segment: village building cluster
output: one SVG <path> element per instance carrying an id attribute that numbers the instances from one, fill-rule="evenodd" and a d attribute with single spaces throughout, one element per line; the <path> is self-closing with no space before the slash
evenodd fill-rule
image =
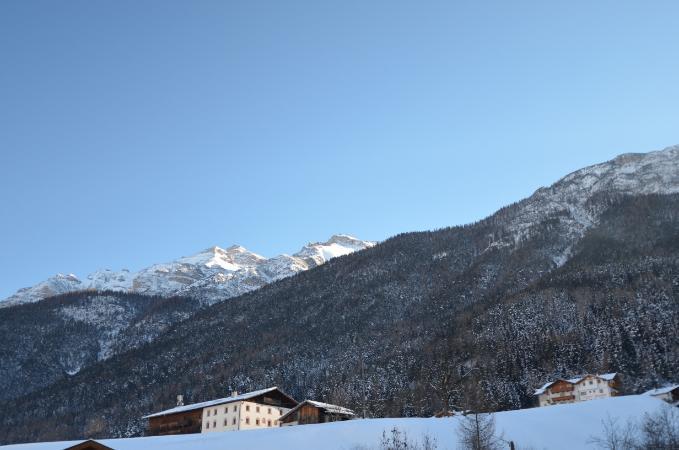
<path id="1" fill-rule="evenodd" d="M 356 415 L 352 410 L 339 406 L 310 400 L 306 400 L 300 403 L 277 387 L 264 389 L 242 394 L 234 391 L 231 396 L 214 400 L 192 404 L 184 405 L 182 397 L 178 396 L 178 403 L 176 407 L 145 416 L 148 421 L 148 435 L 163 435 L 233 431 L 330 422 L 353 419 Z"/>
<path id="2" fill-rule="evenodd" d="M 242 394 L 234 392 L 228 397 L 192 404 L 184 405 L 182 396 L 178 396 L 177 406 L 144 417 L 148 422 L 148 435 L 165 435 L 220 432 L 281 427 L 342 421 L 356 418 L 354 411 L 345 407 L 312 400 L 297 401 L 276 386 Z M 557 379 L 546 383 L 534 392 L 539 407 L 587 401 L 596 399 L 620 396 L 622 391 L 622 376 L 618 373 L 580 375 L 570 378 Z M 679 407 L 679 384 L 647 391 L 645 395 L 653 396 Z"/>

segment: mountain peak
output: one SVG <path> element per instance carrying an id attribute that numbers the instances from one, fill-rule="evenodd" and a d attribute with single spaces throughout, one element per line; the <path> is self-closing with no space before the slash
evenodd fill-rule
<path id="1" fill-rule="evenodd" d="M 310 244 L 302 249 L 303 255 L 281 255 L 268 259 L 239 245 L 233 245 L 225 249 L 218 246 L 212 246 L 190 256 L 185 256 L 169 262 L 156 264 L 136 272 L 127 270 L 115 271 L 108 269 L 92 272 L 82 281 L 72 274 L 58 274 L 32 287 L 23 288 L 5 301 L 0 303 L 0 307 L 29 302 L 35 302 L 54 295 L 86 289 L 132 292 L 156 295 L 189 295 L 208 302 L 223 300 L 263 286 L 268 283 L 316 266 L 333 257 L 347 254 L 375 244 L 346 235 L 339 234 L 333 236 L 325 243 Z"/>

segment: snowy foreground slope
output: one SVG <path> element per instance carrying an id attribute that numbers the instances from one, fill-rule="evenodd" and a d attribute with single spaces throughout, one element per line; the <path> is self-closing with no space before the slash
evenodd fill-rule
<path id="1" fill-rule="evenodd" d="M 294 450 L 303 448 L 344 450 L 378 448 L 383 430 L 389 431 L 395 427 L 404 432 L 413 440 L 418 440 L 426 434 L 436 439 L 439 449 L 456 449 L 458 438 L 456 434 L 459 417 L 441 419 L 433 418 L 402 418 L 357 420 L 335 423 L 249 431 L 138 438 L 98 440 L 103 444 L 118 450 L 203 449 L 208 450 L 225 448 Z M 502 412 L 495 414 L 497 431 L 503 433 L 505 439 L 513 441 L 518 448 L 566 450 L 596 448 L 589 442 L 592 437 L 602 435 L 602 421 L 610 417 L 624 424 L 629 420 L 640 420 L 645 413 L 654 413 L 669 406 L 660 400 L 644 395 L 635 395 L 580 403 Z M 12 445 L 0 447 L 7 450 L 51 450 L 64 449 L 81 441 L 58 442 Z"/>

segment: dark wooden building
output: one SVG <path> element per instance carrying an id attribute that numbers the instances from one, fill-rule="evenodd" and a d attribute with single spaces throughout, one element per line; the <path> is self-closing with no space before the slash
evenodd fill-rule
<path id="1" fill-rule="evenodd" d="M 148 435 L 164 435 L 181 434 L 200 433 L 202 426 L 202 408 L 196 408 L 172 413 L 147 416 L 149 421 L 148 428 Z"/>
<path id="2" fill-rule="evenodd" d="M 64 449 L 65 450 L 113 450 L 112 448 L 104 445 L 94 440 L 87 440 L 80 443 Z"/>
<path id="3" fill-rule="evenodd" d="M 279 419 L 281 426 L 286 426 L 323 423 L 348 420 L 355 418 L 356 414 L 350 409 L 335 405 L 309 400 L 305 400 L 282 416 Z"/>

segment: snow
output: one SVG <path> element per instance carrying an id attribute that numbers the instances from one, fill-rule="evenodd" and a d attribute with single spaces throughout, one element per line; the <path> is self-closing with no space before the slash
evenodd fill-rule
<path id="1" fill-rule="evenodd" d="M 66 275 L 59 274 L 31 287 L 22 289 L 4 301 L 0 301 L 0 308 L 23 303 L 35 302 L 54 295 L 91 289 L 102 291 L 106 290 L 166 296 L 181 295 L 199 298 L 208 303 L 219 301 L 257 289 L 267 284 L 320 265 L 335 257 L 342 256 L 375 245 L 374 242 L 360 240 L 347 235 L 334 235 L 326 242 L 307 245 L 293 256 L 283 255 L 266 258 L 237 245 L 225 249 L 214 246 L 190 256 L 185 256 L 169 262 L 155 264 L 134 273 L 126 269 L 117 272 L 107 269 L 93 272 L 82 281 L 72 274 Z"/>
<path id="2" fill-rule="evenodd" d="M 588 200 L 598 193 L 603 192 L 633 195 L 657 193 L 666 194 L 679 192 L 679 146 L 673 146 L 663 150 L 646 153 L 620 155 L 612 160 L 578 170 L 564 177 L 549 187 L 540 188 L 530 197 L 520 202 L 510 218 L 505 231 L 507 236 L 501 244 L 517 245 L 530 235 L 532 227 L 553 215 L 557 216 L 566 229 L 565 234 L 574 238 L 579 238 L 590 228 L 596 224 L 597 214 L 588 208 Z M 557 266 L 564 265 L 570 255 L 567 249 L 557 249 L 551 257 Z"/>
<path id="3" fill-rule="evenodd" d="M 321 402 L 311 400 L 307 400 L 306 403 L 308 403 L 325 410 L 329 412 L 341 414 L 355 415 L 354 411 L 340 406 Z"/>
<path id="4" fill-rule="evenodd" d="M 544 393 L 546 389 L 550 387 L 551 385 L 555 383 L 555 381 L 551 381 L 546 383 L 541 387 L 539 388 L 534 391 L 534 395 L 539 395 Z"/>
<path id="5" fill-rule="evenodd" d="M 214 450 L 228 448 L 294 450 L 309 448 L 321 448 L 331 450 L 346 450 L 354 448 L 377 448 L 383 431 L 389 431 L 396 427 L 415 440 L 427 434 L 437 440 L 439 449 L 458 449 L 456 432 L 461 416 L 445 418 L 398 418 L 355 420 L 315 425 L 307 425 L 247 431 L 136 438 L 97 440 L 103 444 L 118 450 L 132 450 L 191 449 Z M 529 448 L 557 450 L 590 449 L 596 448 L 589 442 L 592 437 L 602 435 L 602 421 L 610 417 L 624 424 L 629 420 L 639 420 L 646 413 L 653 413 L 670 406 L 658 399 L 644 395 L 635 395 L 570 404 L 495 413 L 496 428 L 505 440 L 514 442 L 518 448 Z M 50 450 L 63 449 L 81 441 L 69 441 L 5 446 L 0 448 L 4 450 Z"/>
<path id="6" fill-rule="evenodd" d="M 306 404 L 310 404 L 318 408 L 322 409 L 331 414 L 340 414 L 350 416 L 356 416 L 355 412 L 347 408 L 341 406 L 310 400 L 305 400 L 281 416 L 278 420 L 282 420 L 292 414 L 304 405 Z"/>
<path id="7" fill-rule="evenodd" d="M 646 391 L 643 395 L 646 395 L 653 396 L 666 394 L 674 390 L 679 388 L 679 384 L 673 384 L 675 385 L 671 385 Z"/>

